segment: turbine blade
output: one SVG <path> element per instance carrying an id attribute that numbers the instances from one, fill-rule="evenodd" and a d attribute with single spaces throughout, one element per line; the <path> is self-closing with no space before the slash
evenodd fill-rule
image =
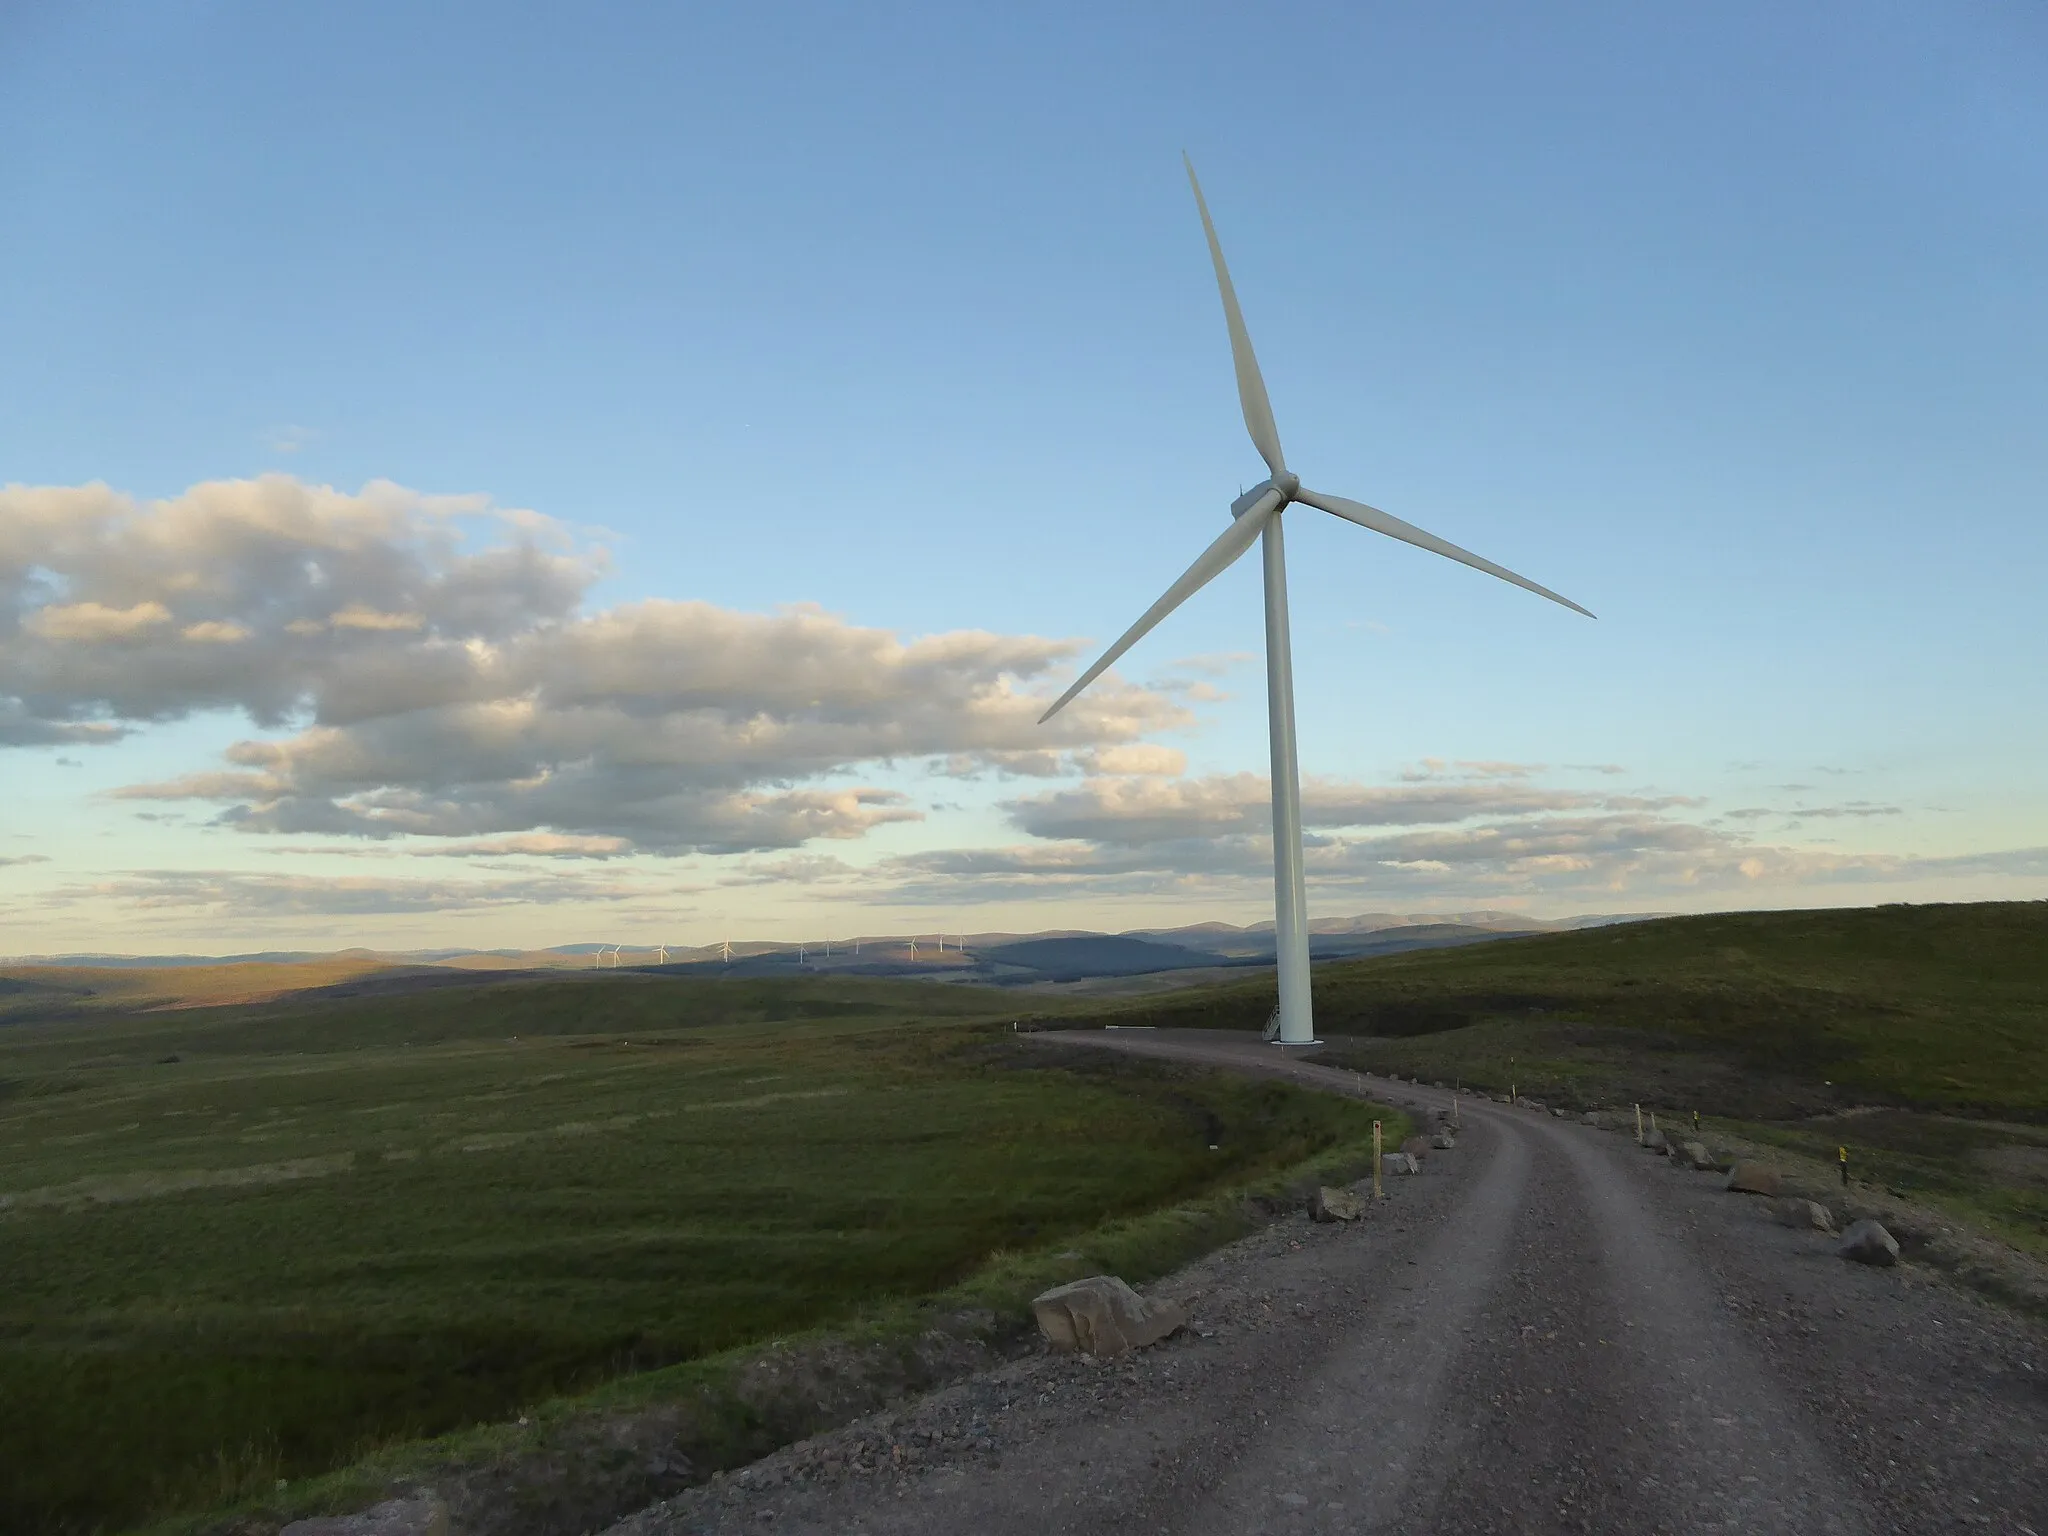
<path id="1" fill-rule="evenodd" d="M 1458 561 L 1593 618 L 1591 611 L 1551 590 L 1385 512 L 1348 499 L 1302 488 L 1296 492 L 1295 499 L 1377 532 Z"/>
<path id="2" fill-rule="evenodd" d="M 1285 473 L 1286 467 L 1270 402 L 1211 217 L 1192 164 L 1184 152 L 1184 160 L 1205 231 L 1226 317 L 1243 417 L 1254 444 L 1276 478 Z"/>
<path id="3" fill-rule="evenodd" d="M 1270 489 L 1254 506 L 1230 525 L 1146 613 L 1114 644 L 1040 717 L 1040 725 L 1052 718 L 1181 603 L 1233 563 L 1250 547 L 1282 503 L 1279 493 Z"/>

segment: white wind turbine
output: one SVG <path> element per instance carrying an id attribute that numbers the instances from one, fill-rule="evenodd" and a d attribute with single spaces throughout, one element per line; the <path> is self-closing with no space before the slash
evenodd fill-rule
<path id="1" fill-rule="evenodd" d="M 1266 627 L 1280 1044 L 1314 1044 L 1290 643 L 1281 514 L 1292 504 L 1305 504 L 1388 536 L 1460 562 L 1592 617 L 1587 609 L 1538 584 L 1373 507 L 1306 488 L 1285 463 L 1270 404 L 1221 248 L 1191 162 L 1187 170 L 1204 228 L 1228 328 L 1243 418 L 1253 442 L 1269 469 L 1269 478 L 1238 497 L 1231 507 L 1233 521 L 1152 607 L 1047 710 L 1040 723 L 1050 719 L 1179 605 L 1243 555 L 1255 540 L 1262 542 Z"/>

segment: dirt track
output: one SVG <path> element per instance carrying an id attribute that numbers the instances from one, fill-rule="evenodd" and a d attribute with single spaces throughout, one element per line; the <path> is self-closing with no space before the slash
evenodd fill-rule
<path id="1" fill-rule="evenodd" d="M 1191 1300 L 1197 1327 L 1125 1363 L 1039 1356 L 803 1445 L 621 1523 L 615 1536 L 738 1531 L 972 1533 L 1615 1532 L 1861 1533 L 1979 1531 L 2048 1536 L 2048 1342 L 2038 1330 L 1953 1290 L 1912 1265 L 1877 1271 L 1840 1262 L 1823 1236 L 1772 1225 L 1760 1203 L 1642 1153 L 1627 1137 L 1466 1098 L 1462 1139 L 1353 1227 L 1282 1223 L 1151 1288 Z M 1049 1038 L 1233 1066 L 1427 1109 L 1450 1103 L 1450 1095 L 1316 1067 L 1245 1038 L 1193 1032 L 1054 1035 Z"/>

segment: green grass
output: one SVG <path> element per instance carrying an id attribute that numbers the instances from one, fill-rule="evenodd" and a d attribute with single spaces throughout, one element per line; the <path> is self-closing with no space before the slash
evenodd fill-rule
<path id="1" fill-rule="evenodd" d="M 0 1030 L 0 1529 L 82 1533 L 236 1500 L 283 1478 L 310 1478 L 386 1446 L 511 1416 L 524 1405 L 943 1291 L 1000 1301 L 1079 1234 L 1137 1264 L 1180 1243 L 1148 1213 L 1270 1175 L 1362 1135 L 1364 1107 L 1270 1083 L 1020 1045 L 985 1015 L 1002 1000 L 958 989 L 854 981 L 718 982 L 625 979 L 514 983 L 361 1002 L 187 1011 Z"/>
<path id="2" fill-rule="evenodd" d="M 1974 1115 L 2048 1119 L 2048 902 L 2030 902 L 1684 917 L 1322 966 L 1316 972 L 1317 1026 L 1325 1034 L 1412 1039 L 1491 1025 L 1494 1033 L 1470 1035 L 1477 1060 L 1504 1089 L 1516 1039 L 1505 1028 L 1535 1026 L 1529 1040 L 1549 1051 L 1560 1079 L 1597 1071 L 1603 1054 L 1633 1039 L 1649 1052 L 1715 1063 L 1721 1073 L 1818 1090 L 1830 1084 L 1859 1100 Z M 1270 979 L 1152 999 L 1100 1017 L 1166 1026 L 1253 1028 L 1262 1023 L 1273 996 Z M 1573 1027 L 1564 1034 L 1542 1032 L 1554 1023 Z"/>

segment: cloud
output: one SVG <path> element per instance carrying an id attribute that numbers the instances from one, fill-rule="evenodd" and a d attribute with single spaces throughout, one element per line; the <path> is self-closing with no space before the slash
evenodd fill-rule
<path id="1" fill-rule="evenodd" d="M 221 824 L 252 832 L 483 840 L 530 833 L 610 840 L 656 852 L 769 850 L 850 837 L 924 814 L 899 791 L 853 782 L 880 764 L 926 760 L 953 774 L 1052 775 L 1071 771 L 1077 755 L 1126 749 L 1159 772 L 1172 754 L 1141 739 L 1190 719 L 1180 694 L 1105 679 L 1047 727 L 1037 723 L 1075 646 L 1067 641 L 966 630 L 908 639 L 805 606 L 756 615 L 691 601 L 647 601 L 587 612 L 582 602 L 605 559 L 548 518 L 376 483 L 355 496 L 275 476 L 201 485 L 172 500 L 141 505 L 102 486 L 0 490 L 0 672 L 14 696 L 0 700 L 0 742 L 105 741 L 142 723 L 228 707 L 288 736 L 237 742 L 221 766 L 119 791 L 127 799 L 216 802 Z"/>
<path id="2" fill-rule="evenodd" d="M 1545 771 L 1548 765 L 1500 761 L 1450 761 L 1439 758 L 1424 758 L 1418 767 L 1402 771 L 1400 778 L 1406 782 L 1424 782 L 1448 777 L 1482 779 L 1529 778 Z"/>
<path id="3" fill-rule="evenodd" d="M 138 911 L 172 910 L 210 914 L 228 918 L 437 914 L 530 905 L 621 901 L 648 894 L 644 887 L 550 874 L 540 874 L 477 880 L 410 879 L 204 871 L 148 870 L 59 890 L 55 900 L 99 902 Z"/>
<path id="4" fill-rule="evenodd" d="M 31 854 L 14 856 L 0 856 L 0 867 L 29 864 L 49 863 L 50 859 L 45 855 Z"/>
<path id="5" fill-rule="evenodd" d="M 237 709 L 270 728 L 309 714 L 336 723 L 404 703 L 446 696 L 472 646 L 500 644 L 571 616 L 605 561 L 548 520 L 498 511 L 479 498 L 435 498 L 376 481 L 354 496 L 281 476 L 205 484 L 170 499 L 143 504 L 103 486 L 0 488 L 0 709 L 49 732 L 176 719 L 209 709 Z"/>
<path id="6" fill-rule="evenodd" d="M 411 850 L 417 856 L 448 857 L 496 857 L 527 856 L 556 858 L 607 859 L 631 853 L 631 845 L 626 838 L 536 832 L 462 842 L 439 843 Z"/>
<path id="7" fill-rule="evenodd" d="M 1006 803 L 1012 824 L 1036 838 L 1079 839 L 1129 846 L 1270 832 L 1270 786 L 1265 776 L 1244 773 L 1179 779 L 1127 776 L 1093 778 L 1073 787 Z M 1377 786 L 1310 776 L 1301 785 L 1303 825 L 1310 828 L 1408 825 L 1459 821 L 1481 816 L 1592 808 L 1606 803 L 1600 795 L 1502 782 L 1462 783 L 1446 782 Z"/>
<path id="8" fill-rule="evenodd" d="M 27 617 L 22 628 L 40 639 L 57 643 L 72 642 L 94 645 L 108 642 L 138 640 L 171 621 L 171 611 L 156 601 L 139 602 L 122 609 L 89 601 L 76 603 L 47 605 Z"/>

